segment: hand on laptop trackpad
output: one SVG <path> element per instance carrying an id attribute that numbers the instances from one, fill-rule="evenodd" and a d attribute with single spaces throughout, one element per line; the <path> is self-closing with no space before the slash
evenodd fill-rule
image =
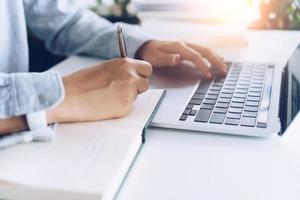
<path id="1" fill-rule="evenodd" d="M 183 63 L 175 67 L 168 67 L 157 69 L 155 71 L 150 79 L 151 85 L 155 88 L 177 88 L 184 87 L 195 84 L 198 81 L 203 77 L 201 73 L 192 63 L 188 62 L 183 62 Z"/>

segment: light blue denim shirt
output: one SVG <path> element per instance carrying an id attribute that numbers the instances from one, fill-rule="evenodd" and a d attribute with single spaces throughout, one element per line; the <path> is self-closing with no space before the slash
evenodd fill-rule
<path id="1" fill-rule="evenodd" d="M 65 5 L 68 1 L 64 0 L 0 0 L 0 118 L 7 118 L 13 116 L 18 116 L 41 110 L 45 110 L 53 106 L 63 99 L 64 95 L 64 90 L 59 72 L 48 71 L 43 73 L 28 73 L 28 50 L 26 26 L 37 36 L 45 42 L 48 49 L 57 54 L 63 55 L 82 54 L 86 55 L 97 56 L 108 59 L 118 57 L 118 48 L 115 36 L 116 32 L 116 25 L 104 19 L 99 17 L 90 11 L 82 9 L 71 9 Z M 0 148 L 6 147 L 20 142 L 37 141 L 47 141 L 53 139 L 54 135 L 52 128 L 48 127 L 43 129 L 35 131 L 27 131 L 0 137 Z M 137 26 L 123 25 L 126 32 L 126 38 L 128 45 L 128 56 L 133 57 L 136 51 L 140 46 L 151 38 Z"/>

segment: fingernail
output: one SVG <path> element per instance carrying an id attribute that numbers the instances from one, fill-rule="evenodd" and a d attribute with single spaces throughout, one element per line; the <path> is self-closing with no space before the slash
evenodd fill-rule
<path id="1" fill-rule="evenodd" d="M 212 75 L 209 71 L 207 74 L 207 78 L 210 79 L 212 79 Z"/>
<path id="2" fill-rule="evenodd" d="M 172 61 L 174 65 L 175 64 L 178 64 L 180 61 L 180 57 L 181 56 L 177 55 L 175 56 L 174 56 Z"/>

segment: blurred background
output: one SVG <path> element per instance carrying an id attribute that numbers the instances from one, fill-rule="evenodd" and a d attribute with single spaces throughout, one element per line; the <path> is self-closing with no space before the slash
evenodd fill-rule
<path id="1" fill-rule="evenodd" d="M 130 0 L 68 0 L 63 1 L 65 6 L 87 8 L 99 15 L 113 22 L 121 21 L 127 23 L 143 25 L 144 21 L 149 19 L 177 21 L 184 21 L 197 24 L 219 25 L 228 29 L 237 29 L 242 30 L 246 29 L 255 30 L 300 30 L 300 0 L 210 0 Z M 29 32 L 28 37 L 29 41 L 30 59 L 30 65 L 31 71 L 43 71 L 54 65 L 66 57 L 59 55 L 54 55 L 47 50 L 41 41 Z"/>

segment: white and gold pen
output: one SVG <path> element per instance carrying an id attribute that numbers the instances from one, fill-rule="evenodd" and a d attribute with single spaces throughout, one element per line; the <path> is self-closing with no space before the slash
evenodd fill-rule
<path id="1" fill-rule="evenodd" d="M 126 58 L 127 56 L 127 49 L 125 40 L 124 35 L 123 29 L 121 25 L 118 25 L 117 29 L 118 41 L 119 47 L 120 57 L 122 58 Z"/>

